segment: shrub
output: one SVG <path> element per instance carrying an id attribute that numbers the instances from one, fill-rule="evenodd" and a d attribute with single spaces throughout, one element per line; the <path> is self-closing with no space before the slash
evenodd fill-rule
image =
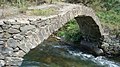
<path id="1" fill-rule="evenodd" d="M 57 36 L 63 37 L 66 41 L 76 42 L 80 41 L 81 37 L 81 35 L 79 27 L 76 21 L 74 20 L 72 20 L 68 22 L 65 26 L 60 29 L 60 31 L 58 31 Z"/>

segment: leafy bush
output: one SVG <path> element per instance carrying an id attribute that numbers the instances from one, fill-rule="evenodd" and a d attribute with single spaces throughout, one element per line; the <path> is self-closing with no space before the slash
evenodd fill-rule
<path id="1" fill-rule="evenodd" d="M 109 10 L 115 10 L 116 12 L 120 12 L 120 0 L 101 0 L 102 6 L 106 8 L 107 12 Z"/>
<path id="2" fill-rule="evenodd" d="M 67 41 L 75 42 L 80 41 L 81 37 L 81 35 L 79 27 L 76 21 L 74 20 L 70 20 L 65 26 L 60 29 L 60 31 L 58 31 L 57 36 L 59 36 L 65 38 L 66 42 Z"/>

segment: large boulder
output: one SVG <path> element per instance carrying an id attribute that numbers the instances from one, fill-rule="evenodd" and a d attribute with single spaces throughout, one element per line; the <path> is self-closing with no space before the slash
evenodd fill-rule
<path id="1" fill-rule="evenodd" d="M 85 52 L 93 54 L 95 56 L 103 55 L 103 53 L 104 53 L 102 49 L 95 45 L 99 43 L 95 42 L 90 42 L 83 40 L 82 40 L 80 44 L 80 45 Z"/>

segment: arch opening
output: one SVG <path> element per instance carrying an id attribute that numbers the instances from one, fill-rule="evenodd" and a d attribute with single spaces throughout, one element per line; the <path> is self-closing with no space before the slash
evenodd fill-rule
<path id="1" fill-rule="evenodd" d="M 80 30 L 82 34 L 82 35 L 85 39 L 89 39 L 91 41 L 100 41 L 102 37 L 101 33 L 100 32 L 99 27 L 93 19 L 92 17 L 88 16 L 79 16 L 75 17 L 75 18 L 80 28 Z"/>
<path id="2" fill-rule="evenodd" d="M 76 20 L 79 26 L 80 30 L 81 33 L 83 38 L 80 42 L 80 46 L 82 47 L 83 51 L 86 50 L 88 54 L 89 53 L 90 53 L 94 55 L 94 56 L 103 55 L 103 49 L 102 51 L 101 47 L 103 40 L 103 36 L 101 34 L 99 27 L 99 25 L 97 25 L 93 18 L 89 16 L 86 16 L 82 15 L 84 16 L 79 16 L 75 17 Z"/>

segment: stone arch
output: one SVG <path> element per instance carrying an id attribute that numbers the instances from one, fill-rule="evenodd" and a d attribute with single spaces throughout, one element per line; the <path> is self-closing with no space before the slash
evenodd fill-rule
<path id="1" fill-rule="evenodd" d="M 20 66 L 23 60 L 24 55 L 28 53 L 31 49 L 35 48 L 39 44 L 49 37 L 52 33 L 56 31 L 60 28 L 66 23 L 70 20 L 74 18 L 76 19 L 80 27 L 81 31 L 84 35 L 94 39 L 99 40 L 103 34 L 103 30 L 102 28 L 99 20 L 92 9 L 84 6 L 82 5 L 68 4 L 63 8 L 65 9 L 60 10 L 61 13 L 47 17 L 40 18 L 35 16 L 36 17 L 22 18 L 18 18 L 6 19 L 0 20 L 0 54 L 0 67 L 5 66 L 14 66 L 12 67 Z"/>

